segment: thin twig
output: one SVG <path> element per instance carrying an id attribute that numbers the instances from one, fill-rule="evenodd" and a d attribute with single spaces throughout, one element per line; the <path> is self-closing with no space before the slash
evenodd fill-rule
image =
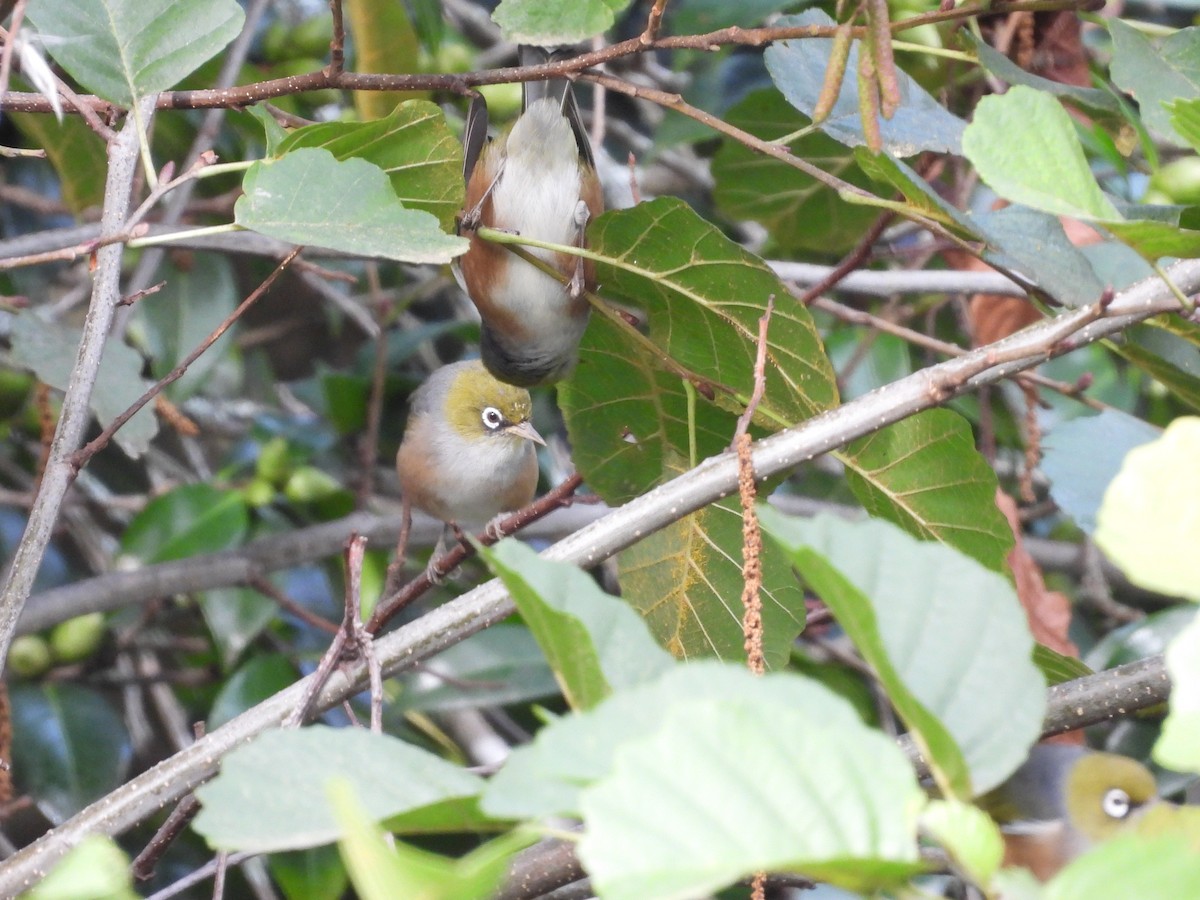
<path id="1" fill-rule="evenodd" d="M 166 387 L 181 377 L 193 363 L 221 337 L 271 286 L 303 248 L 297 246 L 250 295 L 231 313 L 182 361 L 169 373 L 153 385 L 128 408 L 119 415 L 94 439 L 71 456 L 71 463 L 77 473 L 90 458 L 110 442 L 114 434 L 148 402 L 156 396 Z"/>
<path id="2" fill-rule="evenodd" d="M 332 19 L 332 36 L 330 46 L 330 63 L 326 70 L 332 77 L 341 74 L 344 69 L 344 55 L 345 33 L 343 13 L 341 0 L 328 0 Z"/>
<path id="3" fill-rule="evenodd" d="M 659 36 L 667 0 L 655 0 L 648 17 L 646 27 L 638 39 L 645 46 L 651 45 Z"/>
<path id="4" fill-rule="evenodd" d="M 577 472 L 539 499 L 502 520 L 486 532 L 476 537 L 480 544 L 487 546 L 515 532 L 559 507 L 570 504 L 572 495 L 582 483 L 582 477 Z M 395 595 L 383 597 L 367 625 L 367 630 L 374 635 L 394 616 L 432 586 L 431 573 L 428 569 L 408 583 Z M 460 542 L 441 557 L 431 567 L 438 578 L 455 569 L 466 559 L 475 554 L 474 546 L 466 542 Z"/>
<path id="5" fill-rule="evenodd" d="M 0 105 L 1 107 L 9 86 L 12 60 L 12 56 L 23 19 L 26 0 L 16 0 L 12 12 L 8 34 L 4 39 L 3 49 L 0 53 Z"/>

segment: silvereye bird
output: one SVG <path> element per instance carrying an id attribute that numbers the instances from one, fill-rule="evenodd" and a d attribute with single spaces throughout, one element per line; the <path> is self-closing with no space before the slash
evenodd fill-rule
<path id="1" fill-rule="evenodd" d="M 484 526 L 500 514 L 522 508 L 533 499 L 539 474 L 534 444 L 545 444 L 531 422 L 531 400 L 527 390 L 497 381 L 477 359 L 444 366 L 434 372 L 412 395 L 409 418 L 397 456 L 397 469 L 403 495 L 409 504 L 447 523 L 471 527 Z"/>
<path id="2" fill-rule="evenodd" d="M 527 247 L 532 254 L 560 271 L 566 284 L 546 274 L 501 245 L 481 239 L 474 231 L 480 225 L 555 244 L 583 247 L 586 223 L 603 210 L 602 190 L 596 175 L 590 143 L 569 81 L 525 82 L 521 114 L 509 132 L 486 144 L 486 106 L 481 97 L 473 101 L 464 135 L 466 196 L 460 230 L 471 234 L 469 249 L 457 263 L 461 282 L 482 317 L 481 351 L 484 364 L 500 380 L 519 386 L 548 384 L 568 376 L 576 363 L 578 346 L 588 320 L 589 306 L 585 293 L 595 288 L 592 264 L 574 256 Z M 523 46 L 520 50 L 521 65 L 541 64 L 552 56 L 541 48 Z"/>
<path id="3" fill-rule="evenodd" d="M 1032 748 L 1029 758 L 1003 786 L 987 796 L 982 803 L 1002 824 L 1006 847 L 1005 864 L 1026 867 L 1040 880 L 1048 880 L 1067 863 L 1096 844 L 1131 829 L 1140 829 L 1151 813 L 1180 810 L 1158 799 L 1155 778 L 1144 765 L 1128 757 L 1060 744 L 1039 744 Z"/>

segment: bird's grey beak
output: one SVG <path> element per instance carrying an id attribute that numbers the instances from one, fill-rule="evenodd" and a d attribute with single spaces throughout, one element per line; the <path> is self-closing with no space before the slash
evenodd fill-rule
<path id="1" fill-rule="evenodd" d="M 546 442 L 529 420 L 518 424 L 511 425 L 504 429 L 506 433 L 514 435 L 531 441 L 542 446 L 546 446 Z"/>

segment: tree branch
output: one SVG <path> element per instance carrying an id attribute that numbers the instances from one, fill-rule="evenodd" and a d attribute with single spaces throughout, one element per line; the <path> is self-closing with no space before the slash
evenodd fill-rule
<path id="1" fill-rule="evenodd" d="M 97 249 L 92 295 L 83 332 L 44 475 L 0 597 L 0 659 L 6 659 L 19 617 L 30 593 L 66 493 L 76 473 L 70 457 L 79 445 L 90 417 L 89 403 L 117 305 L 121 301 L 120 284 L 122 245 L 114 244 Z M 123 230 L 131 201 L 131 193 L 140 147 L 136 117 L 130 117 L 116 139 L 108 147 L 108 166 L 100 234 L 102 240 Z M 141 121 L 148 122 L 154 110 L 154 96 L 142 100 Z"/>

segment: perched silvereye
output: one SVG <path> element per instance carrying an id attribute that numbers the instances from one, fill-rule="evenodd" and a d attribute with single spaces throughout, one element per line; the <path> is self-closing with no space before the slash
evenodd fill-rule
<path id="1" fill-rule="evenodd" d="M 503 246 L 480 238 L 474 231 L 481 225 L 550 243 L 583 247 L 586 223 L 603 210 L 602 191 L 595 172 L 591 148 L 570 83 L 565 80 L 525 83 L 522 111 L 510 131 L 486 143 L 487 116 L 482 97 L 473 102 L 464 135 L 466 196 L 460 230 L 470 235 L 470 247 L 458 262 L 462 284 L 482 317 L 481 349 L 484 365 L 500 380 L 519 386 L 546 384 L 565 378 L 575 365 L 579 343 L 587 323 L 590 308 L 585 293 L 595 287 L 591 264 L 575 256 L 538 249 L 529 252 L 561 272 L 566 284 L 539 270 Z M 544 64 L 552 55 L 540 48 L 525 46 L 519 51 L 522 65 Z"/>
<path id="2" fill-rule="evenodd" d="M 1109 753 L 1093 752 L 1077 746 L 1042 744 L 1034 746 L 1028 759 L 1003 786 L 985 798 L 982 804 L 1003 826 L 1006 848 L 1005 864 L 1026 867 L 1041 880 L 1049 879 L 1066 864 L 1098 842 L 1104 841 L 1130 829 L 1142 830 L 1152 812 L 1170 813 L 1179 809 L 1158 799 L 1155 778 L 1145 766 L 1130 758 Z"/>
<path id="3" fill-rule="evenodd" d="M 531 422 L 531 401 L 528 391 L 496 380 L 477 359 L 448 365 L 437 370 L 412 395 L 407 426 L 397 456 L 397 468 L 403 496 L 413 506 L 444 522 L 473 528 L 487 524 L 499 514 L 521 508 L 532 500 L 539 476 L 534 444 L 545 444 Z"/>

